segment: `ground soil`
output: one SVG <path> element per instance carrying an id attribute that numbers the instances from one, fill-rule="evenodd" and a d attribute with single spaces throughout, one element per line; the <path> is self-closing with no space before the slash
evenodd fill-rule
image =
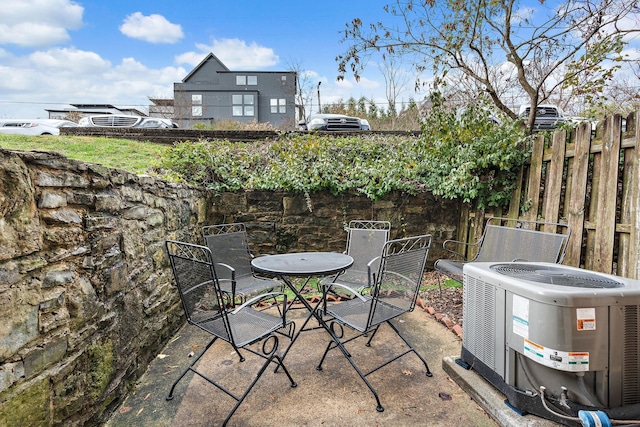
<path id="1" fill-rule="evenodd" d="M 424 305 L 433 307 L 436 313 L 440 313 L 444 316 L 447 316 L 454 324 L 457 323 L 462 326 L 463 303 L 462 292 L 462 287 L 444 287 L 440 290 L 438 286 L 438 276 L 440 275 L 440 280 L 443 285 L 446 278 L 438 273 L 434 271 L 425 273 L 423 281 L 423 286 L 430 286 L 430 289 L 423 291 L 421 296 L 424 300 Z"/>

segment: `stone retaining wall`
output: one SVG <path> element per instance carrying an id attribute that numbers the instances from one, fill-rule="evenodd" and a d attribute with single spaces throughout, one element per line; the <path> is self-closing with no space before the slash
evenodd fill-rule
<path id="1" fill-rule="evenodd" d="M 244 192 L 214 196 L 196 188 L 67 159 L 53 153 L 0 151 L 0 425 L 97 425 L 117 406 L 147 365 L 184 321 L 164 249 L 165 238 L 199 242 L 202 225 L 234 221 L 247 222 L 252 250 L 260 254 L 306 250 L 343 250 L 345 242 L 343 224 L 354 218 L 391 220 L 393 238 L 429 232 L 435 236 L 430 261 L 440 256 L 440 241 L 454 236 L 458 210 L 457 203 L 438 201 L 426 193 L 415 196 L 396 193 L 378 202 L 355 196 L 334 197 L 324 193 L 305 196 L 274 192 Z"/>

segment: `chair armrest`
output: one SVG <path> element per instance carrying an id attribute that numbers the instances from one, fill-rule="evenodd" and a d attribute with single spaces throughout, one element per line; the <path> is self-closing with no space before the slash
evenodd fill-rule
<path id="1" fill-rule="evenodd" d="M 452 249 L 447 247 L 449 245 L 462 245 L 468 247 L 472 247 L 479 246 L 479 242 L 472 243 L 468 243 L 449 239 L 450 240 L 445 240 L 443 243 L 443 249 L 448 252 L 453 254 L 461 258 L 466 261 L 469 260 L 463 254 Z"/>
<path id="2" fill-rule="evenodd" d="M 234 309 L 234 310 L 230 313 L 234 315 L 248 306 L 251 306 L 264 299 L 273 298 L 279 295 L 284 295 L 284 303 L 286 307 L 286 301 L 287 297 L 285 293 L 279 292 L 271 292 L 256 296 L 248 300 L 238 307 Z"/>
<path id="3" fill-rule="evenodd" d="M 374 263 L 379 263 L 381 256 L 378 256 L 369 261 L 367 265 L 368 283 L 369 286 L 373 286 L 375 282 L 375 273 L 376 273 L 378 269 L 377 268 L 373 268 Z"/>
<path id="4" fill-rule="evenodd" d="M 231 266 L 227 264 L 223 263 L 216 263 L 216 266 L 219 266 L 224 268 L 228 270 L 231 274 L 231 280 L 234 281 L 235 281 L 235 269 Z M 225 280 L 230 280 L 228 279 L 227 279 Z"/>
<path id="5" fill-rule="evenodd" d="M 367 298 L 363 296 L 355 290 L 352 288 L 346 285 L 336 282 L 332 282 L 330 283 L 326 283 L 322 285 L 325 289 L 323 293 L 323 295 L 327 295 L 325 294 L 332 288 L 337 286 L 346 290 L 353 294 L 357 297 L 363 301 L 367 301 Z"/>

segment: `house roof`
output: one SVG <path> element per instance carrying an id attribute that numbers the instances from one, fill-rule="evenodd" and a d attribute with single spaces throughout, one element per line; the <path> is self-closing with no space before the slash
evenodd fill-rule
<path id="1" fill-rule="evenodd" d="M 213 53 L 209 53 L 183 80 L 183 83 L 186 83 L 194 73 L 204 66 L 212 62 L 216 63 L 216 68 L 219 68 L 219 71 L 230 71 Z"/>

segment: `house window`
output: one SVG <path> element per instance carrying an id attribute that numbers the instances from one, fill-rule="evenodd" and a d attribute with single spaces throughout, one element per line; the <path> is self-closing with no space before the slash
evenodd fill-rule
<path id="1" fill-rule="evenodd" d="M 246 85 L 246 76 L 242 75 L 238 75 L 237 77 L 236 75 L 236 85 Z"/>
<path id="2" fill-rule="evenodd" d="M 270 100 L 270 110 L 272 114 L 276 114 L 280 113 L 282 114 L 286 113 L 286 99 L 282 98 L 279 99 L 273 98 L 271 99 Z"/>
<path id="3" fill-rule="evenodd" d="M 202 116 L 202 94 L 192 94 L 191 96 L 192 108 L 192 117 L 198 117 Z"/>
<path id="4" fill-rule="evenodd" d="M 247 76 L 247 84 L 250 85 L 257 85 L 257 76 Z"/>
<path id="5" fill-rule="evenodd" d="M 232 116 L 255 116 L 255 101 L 256 97 L 252 94 L 233 94 L 232 97 Z"/>

